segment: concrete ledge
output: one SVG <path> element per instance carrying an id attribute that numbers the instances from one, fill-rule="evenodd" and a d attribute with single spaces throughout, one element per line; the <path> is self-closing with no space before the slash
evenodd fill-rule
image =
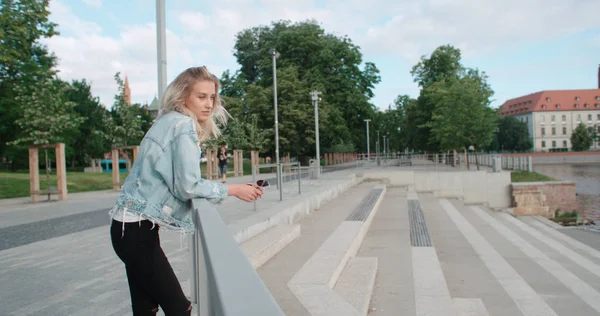
<path id="1" fill-rule="evenodd" d="M 414 284 L 415 301 L 416 315 L 455 315 L 452 301 L 442 269 L 434 247 L 412 247 L 413 278 Z"/>
<path id="2" fill-rule="evenodd" d="M 265 263 L 300 236 L 300 225 L 287 225 L 281 224 L 273 227 L 247 241 L 241 245 L 241 250 L 248 258 L 253 268 L 257 269 Z"/>
<path id="3" fill-rule="evenodd" d="M 311 315 L 362 315 L 348 302 L 332 290 L 349 260 L 355 256 L 386 192 L 386 186 L 379 185 L 374 188 L 382 190 L 368 217 L 365 221 L 343 221 L 294 276 L 288 283 L 288 286 Z"/>
<path id="4" fill-rule="evenodd" d="M 302 218 L 310 214 L 324 204 L 334 199 L 349 188 L 357 184 L 361 179 L 357 179 L 353 174 L 344 179 L 339 181 L 331 187 L 314 195 L 298 196 L 295 201 L 291 201 L 286 204 L 282 202 L 282 209 L 273 209 L 256 213 L 229 226 L 229 229 L 233 235 L 234 239 L 240 244 L 245 242 L 268 229 L 278 224 L 294 224 Z"/>
<path id="5" fill-rule="evenodd" d="M 334 288 L 334 292 L 336 292 L 356 309 L 360 315 L 366 315 L 368 312 L 369 305 L 373 290 L 378 266 L 378 259 L 375 257 L 356 257 L 349 260 L 346 266 Z"/>
<path id="6" fill-rule="evenodd" d="M 453 298 L 452 300 L 454 307 L 457 316 L 490 316 L 482 300 L 478 298 Z"/>

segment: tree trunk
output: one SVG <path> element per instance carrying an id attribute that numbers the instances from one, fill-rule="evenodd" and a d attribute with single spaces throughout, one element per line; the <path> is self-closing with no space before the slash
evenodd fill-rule
<path id="1" fill-rule="evenodd" d="M 465 158 L 466 162 L 467 170 L 470 170 L 470 165 L 469 161 L 468 148 L 465 148 Z"/>
<path id="2" fill-rule="evenodd" d="M 475 154 L 476 160 L 476 164 L 478 172 L 480 169 L 478 158 L 478 154 L 477 153 Z"/>

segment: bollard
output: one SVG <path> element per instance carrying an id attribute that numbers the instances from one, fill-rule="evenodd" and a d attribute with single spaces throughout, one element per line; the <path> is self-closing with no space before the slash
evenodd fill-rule
<path id="1" fill-rule="evenodd" d="M 298 173 L 298 191 L 300 195 L 301 193 L 301 167 L 300 162 L 297 163 Z"/>

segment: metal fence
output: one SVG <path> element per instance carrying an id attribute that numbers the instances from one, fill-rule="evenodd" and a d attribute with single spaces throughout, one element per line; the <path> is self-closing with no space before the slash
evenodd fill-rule
<path id="1" fill-rule="evenodd" d="M 242 251 L 219 214 L 210 203 L 203 199 L 196 199 L 194 203 L 195 212 L 193 218 L 196 229 L 194 234 L 190 236 L 190 243 L 192 274 L 191 286 L 192 302 L 196 304 L 199 316 L 208 315 L 212 316 L 263 315 L 285 315 L 246 256 Z"/>
<path id="2" fill-rule="evenodd" d="M 472 153 L 467 155 L 463 153 L 454 155 L 453 153 L 441 153 L 439 154 L 391 154 L 387 156 L 381 156 L 371 157 L 371 162 L 370 166 L 391 167 L 400 167 L 409 168 L 415 170 L 430 170 L 441 171 L 464 170 L 498 170 L 533 171 L 532 156 L 514 156 L 514 157 L 491 154 Z"/>

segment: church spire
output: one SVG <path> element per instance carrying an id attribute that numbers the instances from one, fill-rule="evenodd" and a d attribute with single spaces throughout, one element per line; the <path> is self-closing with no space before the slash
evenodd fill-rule
<path id="1" fill-rule="evenodd" d="M 131 91 L 129 85 L 128 77 L 126 76 L 125 78 L 123 96 L 124 94 L 124 100 L 127 105 L 131 105 Z"/>

